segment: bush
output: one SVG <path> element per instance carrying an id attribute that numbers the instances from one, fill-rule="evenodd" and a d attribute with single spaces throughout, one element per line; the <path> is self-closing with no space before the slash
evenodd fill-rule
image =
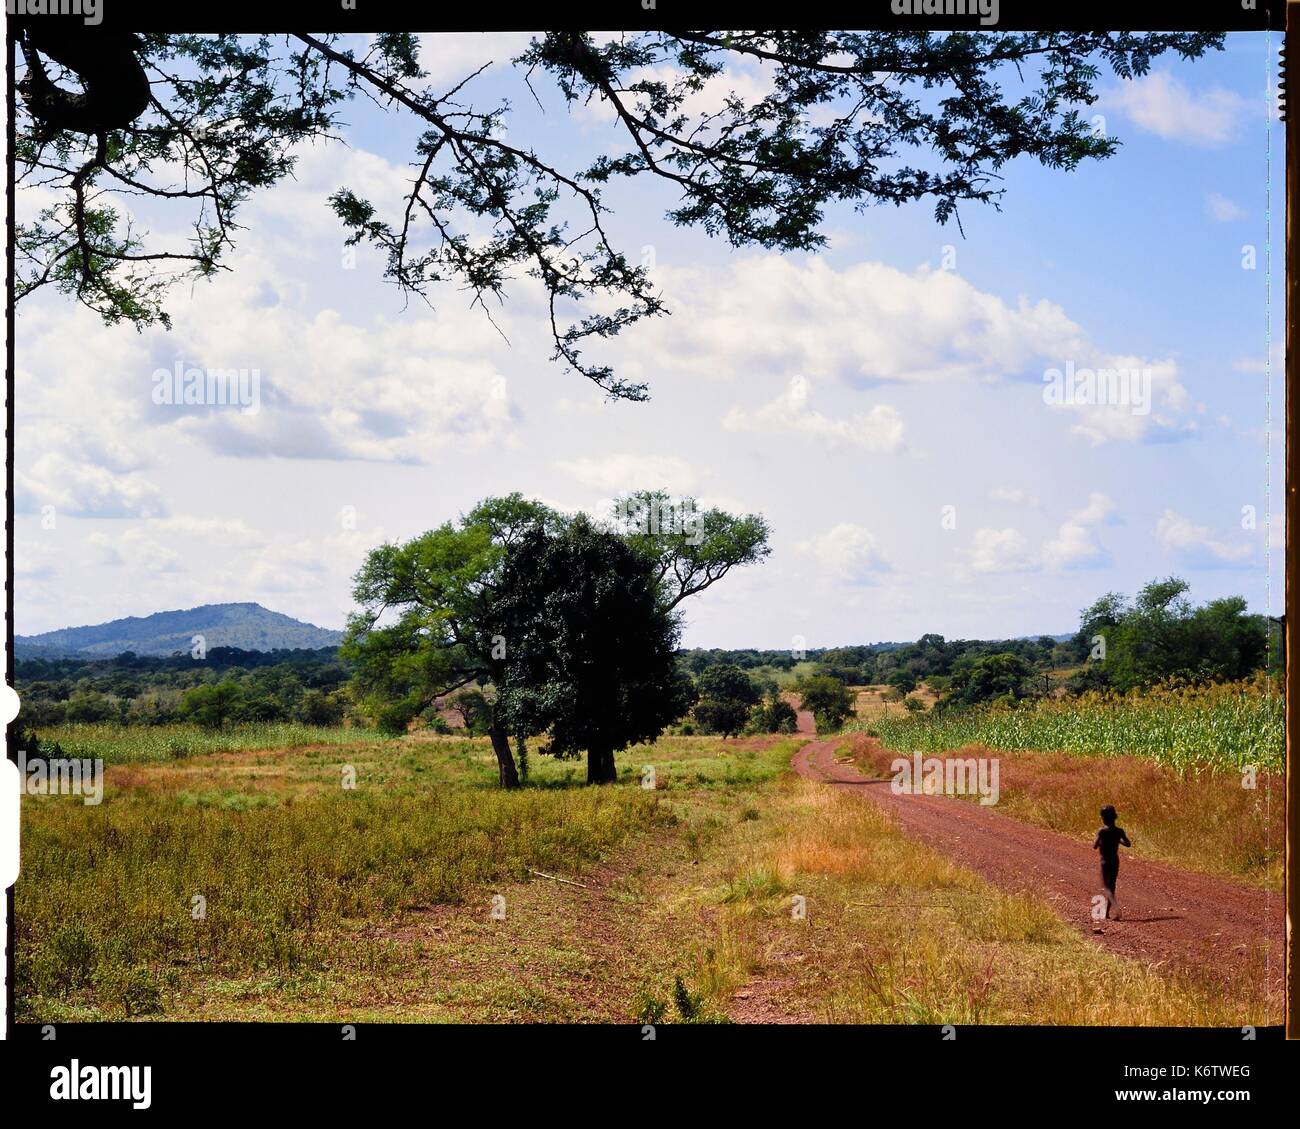
<path id="1" fill-rule="evenodd" d="M 813 675 L 796 683 L 796 689 L 801 693 L 801 708 L 813 712 L 819 732 L 837 732 L 855 711 L 854 697 L 843 683 L 826 675 Z"/>
<path id="2" fill-rule="evenodd" d="M 793 707 L 778 692 L 774 692 L 753 710 L 750 721 L 750 726 L 754 732 L 765 733 L 794 733 L 797 728 L 797 714 Z"/>

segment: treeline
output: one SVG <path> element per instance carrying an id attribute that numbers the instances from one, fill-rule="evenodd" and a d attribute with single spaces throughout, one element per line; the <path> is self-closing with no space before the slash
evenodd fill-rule
<path id="1" fill-rule="evenodd" d="M 15 682 L 21 701 L 21 719 L 26 725 L 43 727 L 65 723 L 100 722 L 149 725 L 185 721 L 213 724 L 215 710 L 221 725 L 228 721 L 296 721 L 324 725 L 341 723 L 348 707 L 347 685 L 352 673 L 333 647 L 262 652 L 230 647 L 213 647 L 200 659 L 184 656 L 152 657 L 127 652 L 110 659 L 22 659 L 15 664 Z"/>
<path id="2" fill-rule="evenodd" d="M 1152 580 L 1133 598 L 1108 592 L 1080 613 L 1080 626 L 1071 638 L 1044 636 L 1007 640 L 949 640 L 931 632 L 908 644 L 889 643 L 810 650 L 802 658 L 812 666 L 794 686 L 796 693 L 815 683 L 826 695 L 836 687 L 884 685 L 911 710 L 924 708 L 913 692 L 923 685 L 938 697 L 937 709 L 949 710 L 995 702 L 1011 705 L 1030 698 L 1073 696 L 1091 691 L 1126 693 L 1168 684 L 1202 685 L 1247 679 L 1261 671 L 1280 672 L 1282 649 L 1280 622 L 1248 612 L 1244 597 L 1226 597 L 1195 606 L 1188 597 L 1189 584 L 1179 577 Z M 768 728 L 767 706 L 777 696 L 772 672 L 792 670 L 798 663 L 790 652 L 751 650 L 695 650 L 682 653 L 681 662 L 698 677 L 702 699 L 693 716 L 703 732 L 754 731 Z M 838 707 L 824 714 L 831 729 L 843 720 Z M 721 695 L 725 705 L 709 703 Z"/>
<path id="3" fill-rule="evenodd" d="M 1193 605 L 1184 579 L 1173 577 L 1152 581 L 1133 598 L 1109 592 L 1081 612 L 1078 631 L 1065 640 L 1047 636 L 1007 640 L 949 640 L 931 632 L 910 643 L 877 643 L 797 652 L 767 649 L 694 649 L 677 651 L 677 665 L 700 699 L 685 722 L 687 732 L 724 733 L 792 731 L 795 720 L 775 677 L 801 666 L 795 692 L 814 691 L 807 705 L 827 727 L 836 728 L 851 707 L 834 687 L 886 685 L 912 709 L 921 705 L 912 695 L 923 684 L 939 697 L 941 709 L 1097 691 L 1126 692 L 1168 682 L 1201 683 L 1242 680 L 1265 668 L 1279 670 L 1282 651 L 1279 623 L 1248 613 L 1244 598 L 1231 597 Z M 17 661 L 15 671 L 23 724 L 33 727 L 89 722 L 151 725 L 187 721 L 212 727 L 241 722 L 294 721 L 317 725 L 382 723 L 355 691 L 356 669 L 333 648 L 257 651 L 215 646 L 203 658 L 139 656 L 129 651 L 110 659 L 36 658 Z M 472 735 L 489 731 L 494 701 L 471 681 L 458 691 L 402 715 L 390 729 L 400 733 L 413 717 L 441 731 L 450 707 Z"/>
<path id="4" fill-rule="evenodd" d="M 681 652 L 681 661 L 697 677 L 713 666 L 730 666 L 749 671 L 763 670 L 790 671 L 802 660 L 812 664 L 816 673 L 828 675 L 848 685 L 889 685 L 908 693 L 925 681 L 950 676 L 961 660 L 997 654 L 1014 654 L 1034 670 L 1048 670 L 1080 663 L 1087 657 L 1087 647 L 1080 648 L 1076 640 L 1059 640 L 1051 636 L 1006 640 L 947 640 L 940 634 L 927 634 L 910 643 L 880 643 L 806 650 L 801 658 L 793 651 L 696 649 Z"/>

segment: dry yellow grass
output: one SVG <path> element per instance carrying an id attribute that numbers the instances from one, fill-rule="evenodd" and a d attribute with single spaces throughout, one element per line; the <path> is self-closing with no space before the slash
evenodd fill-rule
<path id="1" fill-rule="evenodd" d="M 1278 1021 L 1264 995 L 1262 971 L 1226 986 L 1212 976 L 1172 972 L 1110 955 L 1078 935 L 1037 898 L 1007 895 L 904 834 L 878 809 L 812 781 L 788 779 L 770 793 L 765 811 L 742 843 L 718 896 L 721 912 L 708 943 L 696 945 L 696 980 L 715 1008 L 741 1019 L 882 1023 L 1011 1023 L 1234 1026 Z M 806 898 L 806 921 L 792 920 L 789 901 L 796 892 Z"/>
<path id="2" fill-rule="evenodd" d="M 856 717 L 859 722 L 871 723 L 883 717 L 902 717 L 909 716 L 909 712 L 901 700 L 896 701 L 890 700 L 894 695 L 891 687 L 883 685 L 872 685 L 848 688 L 855 694 Z M 928 711 L 939 698 L 927 685 L 923 684 L 909 696 L 920 701 Z"/>

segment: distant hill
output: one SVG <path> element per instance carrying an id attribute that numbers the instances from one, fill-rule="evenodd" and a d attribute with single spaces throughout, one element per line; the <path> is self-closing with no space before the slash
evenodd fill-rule
<path id="1" fill-rule="evenodd" d="M 128 651 L 144 656 L 165 656 L 177 651 L 190 651 L 194 635 L 203 634 L 208 648 L 225 646 L 259 651 L 336 646 L 341 640 L 342 632 L 321 628 L 269 610 L 256 603 L 225 603 L 204 605 L 190 609 L 160 612 L 142 617 L 127 617 L 96 625 L 66 628 L 29 636 L 15 636 L 15 656 L 19 658 L 58 657 L 110 657 Z"/>

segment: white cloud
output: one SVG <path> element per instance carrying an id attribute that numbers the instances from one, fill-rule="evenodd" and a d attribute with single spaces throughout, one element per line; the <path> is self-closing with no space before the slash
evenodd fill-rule
<path id="1" fill-rule="evenodd" d="M 1108 102 L 1118 105 L 1136 125 L 1167 140 L 1177 140 L 1200 146 L 1220 145 L 1238 136 L 1240 128 L 1251 106 L 1251 102 L 1232 91 L 1218 87 L 1199 92 L 1194 91 L 1167 71 L 1158 71 L 1134 80 L 1122 82 L 1110 92 Z M 1264 108 L 1262 104 L 1259 108 L 1262 128 Z"/>
<path id="2" fill-rule="evenodd" d="M 1180 381 L 1176 362 L 1171 358 L 1156 360 L 1140 356 L 1111 354 L 1091 356 L 1074 367 L 1076 383 L 1073 392 L 1060 378 L 1068 375 L 1066 366 L 1057 364 L 1044 372 L 1044 401 L 1051 410 L 1073 413 L 1077 419 L 1070 429 L 1096 447 L 1109 442 L 1142 442 L 1177 439 L 1196 431 L 1196 423 L 1185 418 L 1191 407 L 1188 391 Z M 1113 385 L 1108 373 L 1118 374 Z M 1064 396 L 1053 395 L 1058 387 Z"/>
<path id="3" fill-rule="evenodd" d="M 1095 527 L 1108 521 L 1115 511 L 1115 503 L 1103 493 L 1092 492 L 1086 506 L 1072 514 L 1058 529 L 1056 536 L 1044 543 L 1041 560 L 1049 567 L 1057 569 L 1072 569 L 1107 566 L 1112 563 L 1112 558 L 1095 534 Z"/>
<path id="4" fill-rule="evenodd" d="M 166 506 L 159 487 L 137 472 L 122 473 L 79 459 L 69 451 L 46 451 L 25 464 L 25 470 L 15 470 L 15 508 L 20 512 L 43 512 L 45 506 L 54 506 L 54 516 L 117 518 L 157 516 L 166 512 Z"/>
<path id="5" fill-rule="evenodd" d="M 685 460 L 677 456 L 620 454 L 601 458 L 586 457 L 570 460 L 557 460 L 555 465 L 583 485 L 605 492 L 612 497 L 644 489 L 664 489 L 672 493 L 686 493 L 694 490 L 699 479 L 698 471 Z"/>
<path id="6" fill-rule="evenodd" d="M 803 542 L 798 546 L 801 552 L 809 553 L 836 578 L 851 583 L 872 583 L 875 574 L 890 570 L 890 561 L 879 545 L 877 539 L 863 526 L 852 523 L 840 523 L 821 536 Z"/>
<path id="7" fill-rule="evenodd" d="M 97 563 L 103 567 L 128 569 L 137 574 L 174 573 L 180 571 L 184 559 L 181 553 L 151 536 L 146 527 L 134 526 L 116 534 L 95 532 L 86 537 L 86 542 L 95 552 Z"/>
<path id="8" fill-rule="evenodd" d="M 1004 529 L 982 528 L 975 532 L 968 554 L 971 569 L 980 573 L 1007 573 L 1029 571 L 1037 567 L 1037 563 L 1026 538 L 1018 530 L 1009 527 Z"/>
<path id="9" fill-rule="evenodd" d="M 1036 509 L 1040 506 L 1039 497 L 1019 487 L 997 487 L 989 491 L 989 498 L 994 501 L 1001 502 L 1006 504 Z"/>
<path id="10" fill-rule="evenodd" d="M 673 316 L 662 323 L 635 328 L 627 336 L 646 371 L 671 367 L 696 375 L 726 378 L 764 373 L 838 378 L 858 387 L 882 383 L 924 383 L 951 380 L 986 381 L 1029 373 L 1050 356 L 1079 354 L 1083 334 L 1057 304 L 1020 298 L 1014 305 L 978 289 L 953 272 L 920 268 L 909 273 L 877 262 L 861 262 L 837 271 L 823 259 L 761 254 L 738 260 L 728 270 L 660 267 L 655 272 Z"/>
<path id="11" fill-rule="evenodd" d="M 1213 219 L 1217 222 L 1224 223 L 1236 221 L 1246 217 L 1246 211 L 1231 200 L 1217 193 L 1211 192 L 1207 199 L 1208 208 Z"/>
<path id="12" fill-rule="evenodd" d="M 740 432 L 791 433 L 834 444 L 847 443 L 874 453 L 895 453 L 903 446 L 904 425 L 901 416 L 891 405 L 877 404 L 864 412 L 855 412 L 843 417 L 835 418 L 809 408 L 807 383 L 801 382 L 796 391 L 792 388 L 756 410 L 734 407 L 722 419 L 724 430 Z"/>
<path id="13" fill-rule="evenodd" d="M 487 64 L 492 65 L 476 82 L 492 72 L 509 66 L 511 60 L 527 48 L 534 33 L 503 33 L 458 32 L 454 33 L 424 33 L 417 36 L 421 68 L 429 75 L 423 84 L 439 93 L 456 85 Z"/>
<path id="14" fill-rule="evenodd" d="M 1156 538 L 1161 547 L 1175 554 L 1189 567 L 1218 568 L 1242 565 L 1254 557 L 1252 544 L 1240 542 L 1232 544 L 1214 537 L 1209 527 L 1197 525 L 1172 509 L 1166 509 L 1156 524 Z"/>

